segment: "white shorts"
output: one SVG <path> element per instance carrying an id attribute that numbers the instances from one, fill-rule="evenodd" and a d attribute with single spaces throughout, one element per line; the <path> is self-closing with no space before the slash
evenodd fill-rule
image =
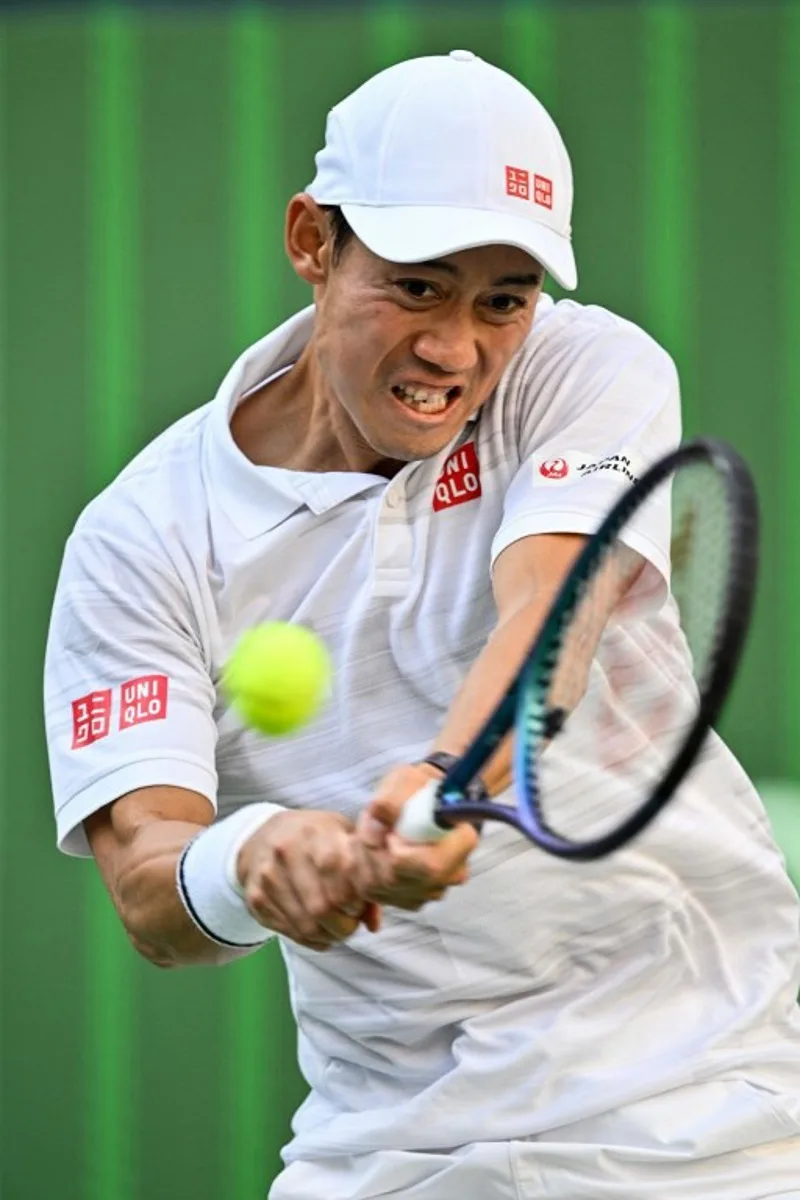
<path id="1" fill-rule="evenodd" d="M 677 1160 L 673 1152 L 660 1157 L 651 1150 L 569 1143 L 533 1142 L 475 1143 L 448 1154 L 394 1151 L 289 1164 L 272 1186 L 268 1200 L 376 1200 L 383 1197 L 408 1200 L 646 1200 L 800 1200 L 800 1137 L 700 1160 Z"/>

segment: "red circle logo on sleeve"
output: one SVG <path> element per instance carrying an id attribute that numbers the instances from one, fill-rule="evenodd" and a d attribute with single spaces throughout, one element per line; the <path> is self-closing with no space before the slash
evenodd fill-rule
<path id="1" fill-rule="evenodd" d="M 569 473 L 569 466 L 566 460 L 560 457 L 556 457 L 542 462 L 539 467 L 539 472 L 544 478 L 551 479 L 562 479 Z"/>

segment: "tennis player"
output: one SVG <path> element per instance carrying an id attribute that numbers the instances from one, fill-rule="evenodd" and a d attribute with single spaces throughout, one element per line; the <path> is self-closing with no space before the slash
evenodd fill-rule
<path id="1" fill-rule="evenodd" d="M 601 308 L 548 298 L 544 274 L 574 289 L 571 164 L 556 126 L 535 98 L 514 79 L 466 51 L 404 62 L 375 76 L 331 111 L 313 183 L 288 203 L 284 240 L 292 267 L 310 285 L 313 304 L 264 337 L 232 366 L 215 399 L 166 430 L 84 511 L 68 541 L 54 605 L 46 663 L 46 711 L 59 844 L 70 855 L 93 855 L 134 947 L 157 966 L 228 962 L 281 936 L 310 1094 L 298 1112 L 271 1200 L 519 1200 L 523 1197 L 737 1200 L 800 1196 L 800 934 L 798 904 L 756 794 L 724 744 L 710 740 L 704 779 L 631 846 L 596 864 L 566 864 L 541 853 L 510 829 L 457 827 L 436 845 L 411 846 L 390 832 L 405 801 L 468 743 L 507 684 L 583 540 L 631 478 L 680 439 L 679 388 L 673 361 L 641 329 Z M 242 727 L 219 690 L 220 669 L 241 631 L 266 618 L 304 623 L 326 640 L 335 661 L 334 695 L 321 717 L 296 737 L 271 742 Z M 617 603 L 591 671 L 611 713 L 634 722 L 626 680 L 662 692 L 678 633 L 664 616 L 670 549 L 644 512 L 636 528 L 637 584 L 652 600 L 635 620 Z M 548 786 L 590 789 L 609 776 L 600 730 L 578 757 L 559 739 L 547 751 Z M 502 754 L 486 770 L 495 793 L 508 782 Z"/>

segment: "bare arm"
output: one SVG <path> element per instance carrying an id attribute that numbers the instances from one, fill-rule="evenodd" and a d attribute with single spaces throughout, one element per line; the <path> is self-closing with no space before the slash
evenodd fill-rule
<path id="1" fill-rule="evenodd" d="M 177 863 L 189 841 L 212 823 L 213 811 L 210 802 L 200 794 L 172 787 L 151 787 L 128 793 L 86 820 L 85 828 L 101 874 L 132 944 L 149 962 L 162 967 L 199 964 L 221 965 L 251 953 L 260 946 L 233 948 L 207 938 L 188 915 L 176 888 Z M 380 908 L 369 896 L 387 876 L 389 864 L 365 853 L 353 834 L 351 823 L 335 812 L 313 811 L 285 811 L 271 817 L 248 839 L 239 856 L 239 877 L 245 891 L 244 905 L 259 924 L 313 949 L 323 951 L 352 934 L 362 924 L 374 931 L 380 926 Z"/>
<path id="2" fill-rule="evenodd" d="M 209 800 L 197 793 L 173 787 L 149 787 L 129 793 L 92 815 L 84 823 L 88 839 L 104 882 L 133 946 L 149 961 L 162 967 L 196 963 L 219 964 L 241 957 L 245 952 L 223 947 L 205 937 L 189 917 L 176 891 L 175 880 L 178 860 L 188 841 L 212 823 L 214 813 Z"/>

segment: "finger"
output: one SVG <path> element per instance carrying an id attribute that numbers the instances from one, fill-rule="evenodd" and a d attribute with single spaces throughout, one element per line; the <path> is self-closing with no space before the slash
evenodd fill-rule
<path id="1" fill-rule="evenodd" d="M 320 940 L 291 938 L 296 944 L 319 953 L 323 953 L 331 949 L 333 943 L 332 939 Z"/>
<path id="2" fill-rule="evenodd" d="M 352 844 L 354 864 L 351 880 L 355 897 L 365 899 L 378 890 L 390 886 L 394 879 L 395 869 L 393 860 L 385 848 L 377 849 L 366 844 L 357 831 Z"/>
<path id="3" fill-rule="evenodd" d="M 319 928 L 335 942 L 346 940 L 359 928 L 361 913 L 353 916 L 340 912 L 333 911 L 326 914 L 318 920 Z"/>
<path id="4" fill-rule="evenodd" d="M 467 860 L 478 844 L 480 835 L 469 823 L 461 822 L 439 842 L 434 845 L 424 845 L 411 843 L 393 833 L 389 840 L 389 848 L 398 873 L 403 876 L 414 878 L 445 881 L 454 875 L 460 874 L 462 883 L 468 874 Z"/>
<path id="5" fill-rule="evenodd" d="M 376 807 L 378 802 L 374 802 L 360 813 L 356 825 L 356 832 L 359 839 L 364 845 L 374 849 L 384 848 L 391 828 L 394 823 L 394 819 L 383 819 L 376 814 L 384 809 Z"/>
<path id="6" fill-rule="evenodd" d="M 328 908 L 345 910 L 350 907 L 360 914 L 363 903 L 364 893 L 359 891 L 358 882 L 358 858 L 354 835 L 348 832 L 343 834 L 333 844 L 325 843 L 318 847 L 314 846 L 310 847 L 309 854 L 317 873 L 327 900 Z"/>
<path id="7" fill-rule="evenodd" d="M 469 866 L 465 864 L 457 869 L 446 881 L 448 886 L 459 886 L 467 882 L 470 876 Z"/>
<path id="8" fill-rule="evenodd" d="M 335 905 L 331 904 L 326 889 L 313 861 L 304 856 L 300 856 L 293 862 L 288 881 L 296 902 L 292 907 L 297 929 L 305 937 L 317 937 L 322 927 L 322 921 L 335 911 Z"/>
<path id="9" fill-rule="evenodd" d="M 370 932 L 375 933 L 379 931 L 382 923 L 382 909 L 380 905 L 373 901 L 369 901 L 365 906 L 361 915 L 361 922 Z"/>
<path id="10" fill-rule="evenodd" d="M 330 943 L 343 941 L 350 937 L 360 926 L 365 906 L 365 897 L 355 895 L 351 884 L 345 879 L 339 887 L 335 872 L 354 861 L 355 857 L 349 846 L 331 859 L 331 878 L 327 881 L 321 876 L 315 848 L 312 846 L 309 854 L 298 858 L 294 863 L 289 882 L 307 918 L 315 923 L 314 931 L 309 936 L 314 940 L 324 940 Z M 336 903 L 337 896 L 344 896 L 348 912 L 342 904 Z"/>
<path id="11" fill-rule="evenodd" d="M 296 906 L 296 898 L 287 878 L 284 865 L 273 854 L 269 854 L 255 868 L 250 870 L 244 886 L 244 901 L 251 914 L 264 926 L 278 933 L 290 935 L 297 917 Z"/>
<path id="12" fill-rule="evenodd" d="M 258 918 L 270 922 L 270 926 L 300 942 L 317 939 L 319 933 L 317 917 L 329 907 L 320 881 L 304 854 L 298 851 L 295 845 L 290 844 L 275 850 L 261 869 L 251 873 L 246 894 L 248 905 Z M 276 916 L 280 922 L 281 929 L 274 923 Z"/>
<path id="13" fill-rule="evenodd" d="M 362 834 L 367 844 L 376 846 L 385 844 L 385 830 L 393 828 L 408 798 L 415 792 L 431 782 L 431 769 L 420 764 L 405 764 L 396 768 L 382 779 L 372 800 L 362 814 L 361 827 Z"/>

